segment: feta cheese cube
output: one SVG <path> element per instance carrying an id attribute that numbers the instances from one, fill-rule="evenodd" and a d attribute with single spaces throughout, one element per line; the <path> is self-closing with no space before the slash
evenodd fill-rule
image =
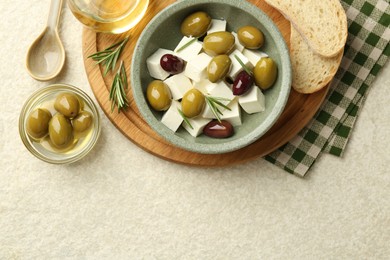
<path id="1" fill-rule="evenodd" d="M 229 122 L 234 126 L 238 126 L 242 125 L 241 114 L 241 110 L 237 100 L 235 100 L 232 102 L 227 106 L 231 109 L 230 110 L 226 110 L 224 111 L 222 116 L 221 117 L 222 120 L 225 120 Z"/>
<path id="2" fill-rule="evenodd" d="M 204 79 L 198 82 L 194 82 L 194 87 L 201 91 L 204 95 L 208 95 L 212 89 L 216 87 L 217 85 L 217 83 L 213 83 L 207 79 Z"/>
<path id="3" fill-rule="evenodd" d="M 242 67 L 235 56 L 237 56 L 245 65 L 246 66 L 251 69 L 253 67 L 251 63 L 246 56 L 243 55 L 240 51 L 236 50 L 234 50 L 229 56 L 232 62 L 231 69 L 228 75 L 232 80 L 234 80 L 238 73 L 244 69 Z"/>
<path id="4" fill-rule="evenodd" d="M 227 100 L 219 100 L 219 103 L 220 102 L 226 106 L 234 100 L 235 98 L 230 87 L 224 82 L 222 81 L 218 83 L 209 91 L 209 96 L 216 98 L 222 98 Z M 215 118 L 215 116 L 208 104 L 206 102 L 206 105 L 202 115 L 205 118 Z M 218 106 L 218 108 L 221 112 L 225 112 L 225 108 L 221 106 Z"/>
<path id="5" fill-rule="evenodd" d="M 225 98 L 231 100 L 226 103 L 227 104 L 231 102 L 235 97 L 230 87 L 226 82 L 222 81 L 216 83 L 216 86 L 210 90 L 210 96 L 217 97 Z"/>
<path id="6" fill-rule="evenodd" d="M 259 87 L 255 86 L 253 86 L 251 90 L 247 93 L 244 95 L 238 97 L 238 101 L 243 110 L 249 114 L 251 114 L 259 112 L 263 112 L 265 109 L 265 97 Z"/>
<path id="7" fill-rule="evenodd" d="M 211 25 L 208 31 L 207 30 L 207 34 L 214 33 L 212 32 L 226 31 L 226 27 L 227 23 L 226 20 L 212 19 L 211 21 Z"/>
<path id="8" fill-rule="evenodd" d="M 232 32 L 232 33 L 235 38 L 235 49 L 241 52 L 246 48 L 240 43 L 240 42 L 238 38 L 238 36 L 236 32 Z"/>
<path id="9" fill-rule="evenodd" d="M 216 119 L 216 117 L 212 111 L 209 105 L 206 103 L 205 107 L 201 115 L 203 118 L 210 119 Z M 222 107 L 218 107 L 219 110 L 223 113 L 223 111 L 226 109 Z"/>
<path id="10" fill-rule="evenodd" d="M 184 36 L 175 49 L 174 48 L 175 55 L 179 57 L 188 62 L 190 60 L 194 58 L 201 52 L 202 48 L 202 43 L 198 41 L 197 40 L 193 42 L 185 48 L 183 50 L 177 51 L 186 44 L 194 39 L 193 37 L 188 37 Z"/>
<path id="11" fill-rule="evenodd" d="M 156 79 L 163 80 L 165 80 L 170 74 L 163 69 L 160 64 L 161 57 L 166 54 L 174 54 L 172 51 L 165 49 L 160 48 L 152 55 L 146 61 L 150 76 Z"/>
<path id="12" fill-rule="evenodd" d="M 210 62 L 212 58 L 212 57 L 208 55 L 205 53 L 200 53 L 200 54 L 195 57 L 195 58 L 190 60 L 187 64 L 184 73 L 186 76 L 196 82 L 198 82 L 207 77 L 206 72 L 207 67 Z"/>
<path id="13" fill-rule="evenodd" d="M 171 92 L 173 100 L 178 100 L 182 98 L 186 92 L 193 88 L 193 86 L 189 78 L 184 75 L 184 73 L 181 73 L 170 77 L 164 81 L 168 86 Z"/>
<path id="14" fill-rule="evenodd" d="M 212 120 L 199 117 L 194 118 L 188 119 L 189 123 L 191 124 L 192 128 L 185 122 L 182 123 L 182 126 L 194 137 L 196 137 L 202 134 L 204 127 Z"/>
<path id="15" fill-rule="evenodd" d="M 254 50 L 244 49 L 242 53 L 243 53 L 244 57 L 245 55 L 251 63 L 253 67 L 255 67 L 258 61 L 262 58 L 268 57 L 269 56 L 265 53 L 257 50 Z"/>
<path id="16" fill-rule="evenodd" d="M 162 123 L 170 129 L 175 132 L 176 132 L 178 128 L 179 128 L 183 121 L 183 119 L 178 110 L 179 109 L 181 109 L 181 105 L 180 102 L 173 100 L 172 101 L 170 108 L 166 111 L 161 120 Z"/>

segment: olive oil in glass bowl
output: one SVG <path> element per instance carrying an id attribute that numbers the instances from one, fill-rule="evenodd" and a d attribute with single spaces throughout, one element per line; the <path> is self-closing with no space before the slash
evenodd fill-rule
<path id="1" fill-rule="evenodd" d="M 72 163 L 79 160 L 89 153 L 95 145 L 99 137 L 101 129 L 100 116 L 97 107 L 88 95 L 79 89 L 73 86 L 64 84 L 54 84 L 40 89 L 31 95 L 23 106 L 19 119 L 19 131 L 22 141 L 27 149 L 36 157 L 46 162 L 54 164 L 61 164 Z M 82 134 L 80 134 L 73 132 L 72 143 L 64 149 L 58 149 L 52 144 L 48 135 L 41 138 L 33 138 L 28 130 L 29 116 L 38 109 L 44 110 L 50 113 L 52 117 L 59 113 L 54 106 L 56 98 L 63 93 L 75 95 L 79 101 L 80 107 L 80 113 L 83 111 L 92 115 L 92 121 L 89 129 Z"/>
<path id="2" fill-rule="evenodd" d="M 69 7 L 76 18 L 87 27 L 97 32 L 111 33 L 118 34 L 127 31 L 136 25 L 142 18 L 146 12 L 150 0 L 68 0 Z"/>

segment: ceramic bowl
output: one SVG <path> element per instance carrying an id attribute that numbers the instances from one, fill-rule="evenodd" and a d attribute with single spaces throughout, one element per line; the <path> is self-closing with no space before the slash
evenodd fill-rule
<path id="1" fill-rule="evenodd" d="M 87 94 L 78 88 L 67 84 L 53 84 L 38 90 L 29 97 L 22 108 L 19 119 L 19 131 L 22 141 L 28 150 L 35 156 L 43 161 L 54 164 L 66 164 L 75 162 L 81 159 L 90 152 L 95 145 L 99 137 L 101 129 L 101 122 L 98 110 L 95 104 Z M 49 137 L 47 136 L 38 140 L 33 139 L 28 135 L 27 126 L 28 118 L 31 112 L 38 108 L 45 108 L 53 115 L 58 112 L 54 109 L 54 103 L 56 96 L 61 93 L 72 93 L 80 100 L 84 111 L 87 111 L 91 113 L 93 117 L 91 129 L 83 135 L 76 138 L 76 134 L 74 144 L 69 150 L 59 150 L 50 145 Z"/>
<path id="2" fill-rule="evenodd" d="M 291 84 L 291 66 L 288 49 L 282 35 L 272 20 L 257 7 L 245 1 L 217 0 L 182 0 L 170 5 L 153 18 L 144 30 L 137 43 L 133 56 L 131 73 L 132 91 L 137 106 L 145 121 L 160 135 L 172 144 L 189 151 L 207 154 L 225 153 L 242 148 L 256 141 L 268 131 L 281 115 L 289 96 Z M 227 22 L 227 31 L 237 31 L 241 26 L 251 25 L 260 29 L 265 37 L 265 44 L 261 50 L 267 53 L 278 64 L 278 79 L 272 88 L 264 92 L 266 103 L 266 109 L 263 113 L 251 114 L 242 113 L 243 126 L 235 127 L 235 133 L 232 137 L 224 139 L 216 139 L 201 135 L 196 138 L 192 136 L 181 126 L 177 132 L 172 131 L 160 122 L 164 113 L 154 111 L 147 103 L 145 94 L 148 85 L 153 79 L 149 74 L 145 60 L 159 48 L 163 48 L 173 50 L 183 37 L 180 31 L 180 25 L 186 16 L 197 11 L 205 11 L 213 18 L 224 18 Z"/>

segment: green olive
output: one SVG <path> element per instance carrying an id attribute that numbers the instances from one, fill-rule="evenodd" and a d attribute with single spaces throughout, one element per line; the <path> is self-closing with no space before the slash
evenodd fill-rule
<path id="1" fill-rule="evenodd" d="M 59 113 L 56 113 L 52 118 L 49 123 L 49 135 L 51 143 L 57 148 L 62 149 L 68 148 L 73 142 L 73 131 L 72 126 L 70 120 L 63 115 Z"/>
<path id="2" fill-rule="evenodd" d="M 148 85 L 147 90 L 147 99 L 152 108 L 157 111 L 163 111 L 167 110 L 170 106 L 172 98 L 171 93 L 168 86 L 162 81 L 160 80 L 154 80 Z"/>
<path id="3" fill-rule="evenodd" d="M 268 58 L 263 58 L 259 60 L 254 69 L 254 76 L 256 84 L 259 87 L 263 90 L 265 90 L 271 87 L 274 83 L 277 77 L 278 71 L 277 65 L 276 64 L 271 58 L 267 57 Z"/>
<path id="4" fill-rule="evenodd" d="M 49 122 L 52 117 L 51 113 L 48 110 L 39 108 L 30 113 L 27 120 L 27 126 L 26 128 L 27 132 L 30 137 L 35 139 L 39 139 L 47 135 L 48 132 Z"/>
<path id="5" fill-rule="evenodd" d="M 181 103 L 182 109 L 183 114 L 188 118 L 192 118 L 197 116 L 202 112 L 205 105 L 205 98 L 202 92 L 197 89 L 194 88 L 190 90 L 183 96 Z"/>
<path id="6" fill-rule="evenodd" d="M 181 25 L 181 31 L 183 35 L 190 37 L 200 37 L 206 34 L 206 33 L 210 26 L 211 22 L 211 18 L 207 13 L 203 12 L 199 11 L 201 12 L 196 12 L 192 14 L 185 18 Z"/>
<path id="7" fill-rule="evenodd" d="M 60 113 L 69 118 L 73 118 L 73 117 L 77 116 L 80 110 L 80 103 L 78 98 L 75 94 L 69 93 L 62 93 L 57 96 L 54 104 L 54 108 Z"/>
<path id="8" fill-rule="evenodd" d="M 80 133 L 84 132 L 89 129 L 92 126 L 93 122 L 93 117 L 91 113 L 87 111 L 83 111 L 79 113 L 72 121 L 73 130 L 76 132 Z"/>
<path id="9" fill-rule="evenodd" d="M 229 32 L 222 31 L 220 32 L 216 32 L 209 34 L 204 38 L 203 47 L 204 51 L 208 54 L 212 56 L 227 54 L 233 49 L 235 42 L 235 37 Z"/>
<path id="10" fill-rule="evenodd" d="M 210 81 L 214 83 L 224 78 L 229 71 L 230 69 L 231 64 L 231 60 L 228 55 L 218 55 L 213 58 L 209 64 L 207 68 L 207 72 L 208 78 Z"/>
<path id="11" fill-rule="evenodd" d="M 258 29 L 256 27 L 250 26 L 244 26 L 239 29 L 237 33 L 240 43 L 245 47 L 249 49 L 257 49 L 261 47 L 264 43 L 264 36 L 262 32 Z"/>

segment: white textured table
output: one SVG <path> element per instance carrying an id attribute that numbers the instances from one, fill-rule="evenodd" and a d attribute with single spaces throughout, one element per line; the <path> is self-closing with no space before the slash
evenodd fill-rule
<path id="1" fill-rule="evenodd" d="M 103 115 L 102 135 L 96 149 L 80 162 L 66 166 L 54 166 L 39 161 L 24 148 L 18 133 L 18 118 L 20 110 L 27 97 L 35 90 L 50 83 L 68 83 L 78 86 L 93 96 L 84 71 L 81 48 L 81 26 L 65 7 L 60 34 L 67 53 L 66 67 L 60 77 L 49 83 L 38 82 L 29 77 L 23 65 L 27 48 L 44 27 L 50 1 L 0 1 L 0 31 L 1 35 L 0 62 L 1 87 L 0 108 L 0 259 L 155 259 L 268 259 L 272 258 L 289 259 L 369 258 L 384 259 L 390 255 L 390 155 L 390 87 L 390 68 L 389 63 L 376 80 L 359 119 L 344 159 L 323 155 L 305 180 L 295 177 L 261 159 L 228 169 L 203 169 L 191 168 L 166 162 L 145 152 L 126 139 Z"/>

